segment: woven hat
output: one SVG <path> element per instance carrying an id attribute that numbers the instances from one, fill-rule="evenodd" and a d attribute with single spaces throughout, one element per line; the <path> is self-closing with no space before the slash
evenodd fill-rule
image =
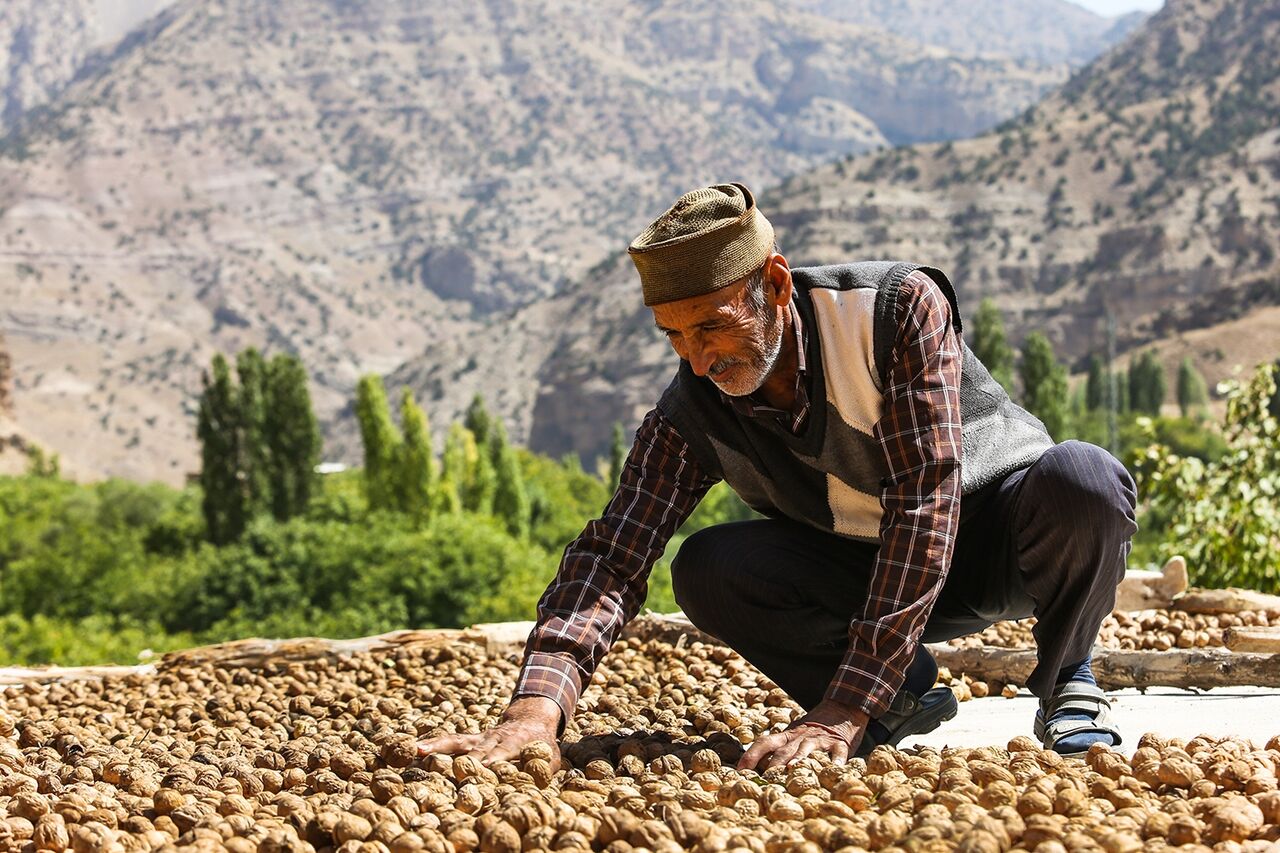
<path id="1" fill-rule="evenodd" d="M 640 275 L 645 305 L 650 306 L 713 292 L 746 277 L 765 262 L 775 244 L 772 225 L 759 211 L 750 190 L 742 183 L 713 185 L 686 193 L 633 240 L 627 250 Z"/>

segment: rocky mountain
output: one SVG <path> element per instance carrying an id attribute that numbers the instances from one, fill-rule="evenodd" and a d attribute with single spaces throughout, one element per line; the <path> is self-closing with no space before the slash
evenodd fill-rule
<path id="1" fill-rule="evenodd" d="M 13 388 L 24 429 L 83 471 L 176 481 L 194 466 L 194 397 L 211 354 L 251 345 L 298 352 L 312 372 L 318 409 L 327 416 L 344 406 L 360 373 L 387 370 L 458 335 L 465 340 L 493 312 L 510 312 L 582 278 L 656 209 L 683 188 L 729 174 L 764 187 L 840 155 L 900 142 L 970 135 L 1016 113 L 1067 76 L 1062 65 L 948 51 L 765 0 L 701 0 L 697 3 L 563 0 L 424 4 L 410 0 L 180 0 L 151 18 L 81 71 L 54 103 L 26 115 L 0 144 L 0 325 L 20 366 Z"/>
<path id="2" fill-rule="evenodd" d="M 789 180 L 762 196 L 761 206 L 778 228 L 782 250 L 795 265 L 863 258 L 909 258 L 949 270 L 964 311 L 972 313 L 983 296 L 996 297 L 1016 344 L 1032 329 L 1042 330 L 1077 368 L 1104 343 L 1108 314 L 1115 323 L 1120 353 L 1152 342 L 1169 341 L 1167 361 L 1189 353 L 1213 382 L 1238 363 L 1253 364 L 1260 347 L 1278 353 L 1273 307 L 1280 303 L 1280 1 L 1171 0 L 1127 42 L 1074 76 L 1066 85 L 1015 119 L 974 140 L 903 147 L 844 160 Z M 516 422 L 516 435 L 549 452 L 580 451 L 588 458 L 604 451 L 613 420 L 634 423 L 659 395 L 677 361 L 640 304 L 636 275 L 624 255 L 616 257 L 550 303 L 529 307 L 465 338 L 446 341 L 392 373 L 388 382 L 416 388 L 440 418 L 452 417 L 479 388 Z M 351 447 L 349 428 L 334 429 Z"/>
<path id="3" fill-rule="evenodd" d="M 75 75 L 91 52 L 95 42 L 96 22 L 93 0 L 6 0 L 0 7 L 0 130 L 10 125 L 29 109 L 44 103 L 59 92 Z"/>
<path id="4" fill-rule="evenodd" d="M 903 37 L 963 53 L 1007 56 L 1047 63 L 1085 64 L 1105 49 L 1120 42 L 1148 16 L 1138 11 L 1109 19 L 1066 0 L 1045 0 L 1031 4 L 1022 0 L 984 0 L 958 3 L 951 0 L 800 0 L 803 8 L 838 20 L 886 30 Z"/>
<path id="5" fill-rule="evenodd" d="M 0 134 L 15 125 L 25 113 L 52 100 L 91 64 L 108 60 L 112 47 L 134 27 L 169 4 L 173 0 L 6 0 L 0 7 Z"/>

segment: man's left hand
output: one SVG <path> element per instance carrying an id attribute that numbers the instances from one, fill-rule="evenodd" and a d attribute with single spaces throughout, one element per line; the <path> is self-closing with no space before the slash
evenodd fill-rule
<path id="1" fill-rule="evenodd" d="M 806 715 L 793 723 L 784 731 L 758 738 L 741 758 L 737 766 L 739 770 L 756 768 L 762 771 L 773 767 L 789 765 L 804 758 L 814 751 L 827 751 L 835 763 L 845 763 L 858 746 L 869 722 L 868 714 L 854 707 L 832 700 L 823 700 Z"/>

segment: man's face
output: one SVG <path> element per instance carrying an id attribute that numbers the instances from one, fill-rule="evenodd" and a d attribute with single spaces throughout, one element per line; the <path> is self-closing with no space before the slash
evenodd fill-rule
<path id="1" fill-rule="evenodd" d="M 652 306 L 656 324 L 667 337 L 678 355 L 688 362 L 696 375 L 709 377 L 726 395 L 737 396 L 751 394 L 763 384 L 776 364 L 781 350 L 783 326 L 782 310 L 790 296 L 788 275 L 786 298 L 779 300 L 767 269 L 763 309 L 758 310 L 749 297 L 747 278 L 709 294 Z"/>

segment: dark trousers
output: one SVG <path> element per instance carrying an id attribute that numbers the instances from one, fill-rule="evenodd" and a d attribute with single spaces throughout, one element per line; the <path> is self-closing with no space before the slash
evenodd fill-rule
<path id="1" fill-rule="evenodd" d="M 1135 531 L 1136 488 L 1133 479 L 1121 463 L 1102 448 L 1070 439 L 1047 450 L 1035 463 L 961 499 L 961 521 L 946 582 L 925 626 L 923 642 L 939 642 L 974 633 L 999 620 L 1038 617 L 1033 630 L 1039 660 L 1026 685 L 1040 698 L 1049 696 L 1061 667 L 1082 661 L 1089 653 L 1104 618 L 1111 612 Z M 794 521 L 767 519 L 717 525 L 695 533 L 685 541 L 672 564 L 674 596 L 692 622 L 739 652 L 805 708 L 813 708 L 822 698 L 848 646 L 848 624 L 862 612 L 878 545 L 840 537 Z"/>

